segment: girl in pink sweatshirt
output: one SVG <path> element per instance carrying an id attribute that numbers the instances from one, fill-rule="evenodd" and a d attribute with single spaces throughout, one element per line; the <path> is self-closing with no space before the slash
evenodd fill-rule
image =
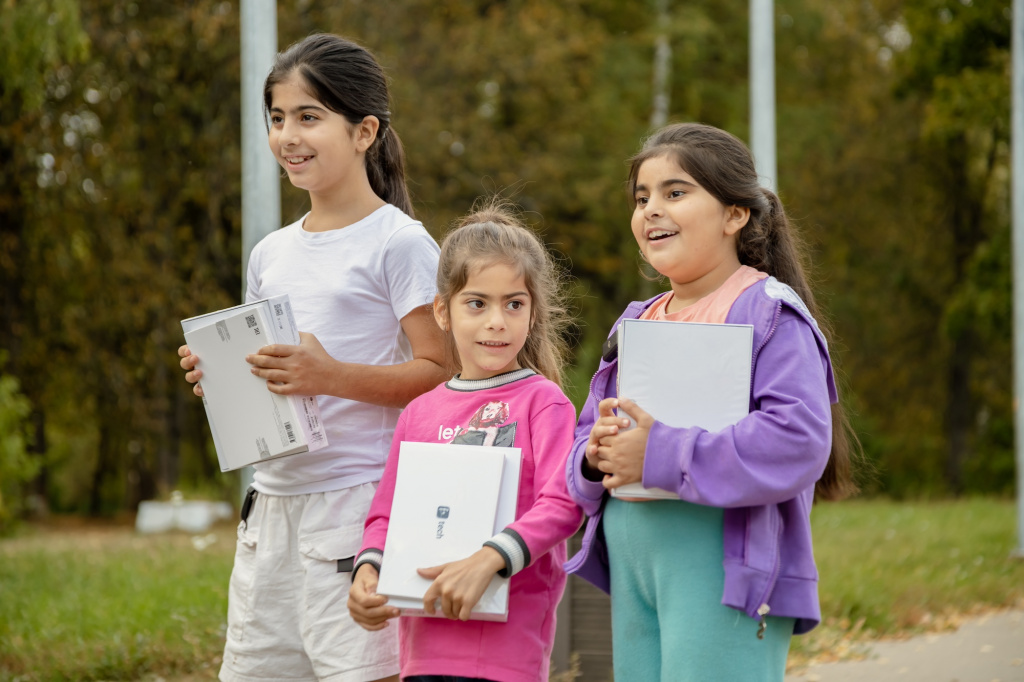
<path id="1" fill-rule="evenodd" d="M 379 568 L 388 559 L 385 544 L 401 441 L 458 443 L 521 448 L 522 462 L 516 520 L 464 560 L 419 570 L 421 575 L 434 580 L 424 597 L 424 609 L 433 615 L 439 609 L 446 618 L 403 617 L 399 619 L 401 679 L 422 682 L 440 679 L 528 682 L 546 681 L 555 628 L 555 611 L 564 589 L 565 540 L 580 526 L 581 512 L 568 494 L 564 473 L 566 456 L 573 439 L 576 412 L 559 387 L 564 349 L 560 333 L 565 321 L 555 266 L 540 240 L 506 211 L 493 203 L 463 219 L 442 243 L 434 312 L 438 324 L 446 333 L 451 361 L 460 371 L 454 378 L 411 402 L 400 417 L 385 470 L 367 518 L 362 548 L 358 556 L 348 603 L 353 619 L 369 630 L 385 628 L 400 613 L 376 592 Z M 467 619 L 495 573 L 511 578 L 507 623 Z"/>

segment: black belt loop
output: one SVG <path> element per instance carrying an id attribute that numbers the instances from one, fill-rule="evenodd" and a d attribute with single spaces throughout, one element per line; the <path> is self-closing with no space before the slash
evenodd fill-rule
<path id="1" fill-rule="evenodd" d="M 240 516 L 241 516 L 241 521 L 247 526 L 247 520 L 250 514 L 254 502 L 257 495 L 256 489 L 250 485 L 247 489 L 245 497 L 242 504 Z"/>

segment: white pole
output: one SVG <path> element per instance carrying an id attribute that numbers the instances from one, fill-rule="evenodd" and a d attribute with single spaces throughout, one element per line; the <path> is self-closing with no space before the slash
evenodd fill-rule
<path id="1" fill-rule="evenodd" d="M 1012 147 L 1012 225 L 1013 247 L 1013 305 L 1014 327 L 1014 414 L 1016 456 L 1018 519 L 1018 541 L 1014 556 L 1024 558 L 1024 412 L 1021 408 L 1021 402 L 1024 397 L 1024 0 L 1013 0 L 1012 38 L 1012 69 L 1011 73 L 1012 111 L 1011 139 Z"/>
<path id="2" fill-rule="evenodd" d="M 244 298 L 248 257 L 254 246 L 265 236 L 280 227 L 280 170 L 267 144 L 267 135 L 262 108 L 263 86 L 277 52 L 277 14 L 276 0 L 241 0 L 240 8 L 242 175 L 242 294 Z M 241 474 L 242 495 L 253 480 L 253 467 L 244 467 Z"/>
<path id="3" fill-rule="evenodd" d="M 659 129 L 667 123 L 670 103 L 670 81 L 672 51 L 668 36 L 670 17 L 668 10 L 668 0 L 656 0 L 656 27 L 655 50 L 653 74 L 653 96 L 650 126 L 652 131 Z"/>
<path id="4" fill-rule="evenodd" d="M 763 186 L 777 192 L 775 71 L 774 40 L 774 17 L 773 0 L 750 0 L 750 60 L 749 64 L 750 92 L 751 148 L 753 153 L 758 174 Z"/>

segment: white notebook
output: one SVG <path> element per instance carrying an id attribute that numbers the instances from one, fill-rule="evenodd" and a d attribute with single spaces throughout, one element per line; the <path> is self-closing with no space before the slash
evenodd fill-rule
<path id="1" fill-rule="evenodd" d="M 698 323 L 626 319 L 618 327 L 618 395 L 632 400 L 657 420 L 667 425 L 681 428 L 697 426 L 714 433 L 734 424 L 749 413 L 753 329 L 752 325 Z M 638 482 L 611 490 L 614 497 L 679 499 L 675 493 L 657 488 L 645 488 Z M 629 418 L 621 409 L 621 416 Z"/>
<path id="2" fill-rule="evenodd" d="M 245 356 L 273 343 L 297 344 L 299 340 L 287 296 L 278 296 L 183 320 L 182 325 L 186 343 L 201 360 L 203 400 L 222 471 L 229 471 L 263 460 L 320 449 L 328 443 L 315 396 L 282 396 L 269 392 L 265 380 L 253 375 Z"/>
<path id="3" fill-rule="evenodd" d="M 395 489 L 377 592 L 389 597 L 389 604 L 402 609 L 403 615 L 424 615 L 422 599 L 432 581 L 418 575 L 416 570 L 463 559 L 478 551 L 486 541 L 514 521 L 518 494 L 521 453 L 519 448 L 408 442 L 402 441 Z M 505 622 L 508 610 L 508 579 L 495 576 L 472 612 L 471 619 Z"/>

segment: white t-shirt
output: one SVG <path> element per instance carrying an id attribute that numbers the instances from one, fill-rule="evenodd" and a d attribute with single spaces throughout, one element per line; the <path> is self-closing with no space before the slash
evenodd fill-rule
<path id="1" fill-rule="evenodd" d="M 436 290 L 436 276 L 439 248 L 422 224 L 389 203 L 361 220 L 344 228 L 315 233 L 302 229 L 304 218 L 263 238 L 252 251 L 248 265 L 246 301 L 288 293 L 299 331 L 314 333 L 329 355 L 339 361 L 375 365 L 394 365 L 412 360 L 411 347 L 399 321 L 418 306 L 432 303 Z M 303 453 L 256 464 L 255 487 L 259 492 L 276 495 L 304 494 L 337 490 L 380 479 L 400 410 L 329 396 L 318 396 L 329 445 L 313 453 Z"/>

